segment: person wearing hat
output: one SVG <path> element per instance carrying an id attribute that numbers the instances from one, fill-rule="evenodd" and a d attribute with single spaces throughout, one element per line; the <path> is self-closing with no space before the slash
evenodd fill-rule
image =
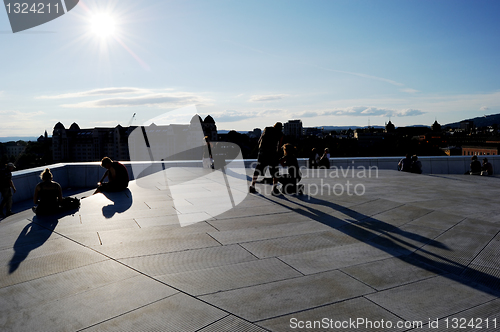
<path id="1" fill-rule="evenodd" d="M 12 213 L 11 208 L 12 210 L 12 194 L 11 187 L 15 194 L 16 189 L 12 180 L 12 171 L 17 167 L 12 163 L 7 163 L 4 168 L 0 170 L 0 192 L 2 196 L 2 201 L 0 204 L 0 217 L 10 216 Z M 6 213 L 4 216 L 3 211 L 6 206 Z"/>

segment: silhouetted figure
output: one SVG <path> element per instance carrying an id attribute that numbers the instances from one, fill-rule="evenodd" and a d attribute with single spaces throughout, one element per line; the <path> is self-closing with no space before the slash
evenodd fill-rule
<path id="1" fill-rule="evenodd" d="M 469 174 L 472 175 L 480 175 L 481 173 L 481 163 L 477 160 L 477 156 L 475 154 L 471 159 Z"/>
<path id="2" fill-rule="evenodd" d="M 316 168 L 319 166 L 320 158 L 320 157 L 316 148 L 313 148 L 310 155 L 308 162 L 308 167 L 311 168 Z"/>
<path id="3" fill-rule="evenodd" d="M 35 188 L 33 202 L 34 200 L 35 207 L 33 207 L 33 211 L 38 215 L 44 215 L 51 214 L 59 212 L 63 197 L 62 196 L 62 189 L 59 183 L 53 181 L 53 176 L 48 168 L 41 173 L 40 177 L 42 181 Z"/>
<path id="4" fill-rule="evenodd" d="M 256 193 L 255 184 L 259 175 L 264 175 L 265 168 L 268 167 L 272 177 L 273 183 L 273 194 L 279 194 L 277 187 L 277 183 L 279 152 L 282 145 L 283 138 L 282 127 L 282 122 L 278 122 L 272 127 L 266 127 L 263 132 L 259 140 L 259 148 L 257 165 L 254 172 L 252 181 L 248 191 L 251 193 Z"/>
<path id="5" fill-rule="evenodd" d="M 422 163 L 418 160 L 418 156 L 417 155 L 413 155 L 411 159 L 412 160 L 411 165 L 411 171 L 412 173 L 421 174 L 422 172 Z"/>
<path id="6" fill-rule="evenodd" d="M 330 156 L 329 149 L 327 148 L 325 148 L 322 156 L 319 161 L 319 167 L 329 169 L 330 167 Z"/>
<path id="7" fill-rule="evenodd" d="M 483 159 L 481 175 L 485 176 L 489 176 L 493 175 L 493 168 L 491 163 L 489 163 L 487 158 L 485 158 Z"/>
<path id="8" fill-rule="evenodd" d="M 301 178 L 301 174 L 297 159 L 296 157 L 295 148 L 292 144 L 288 143 L 283 146 L 284 155 L 279 161 L 282 166 L 287 168 L 288 174 L 279 175 L 278 180 L 282 185 L 282 192 L 289 194 L 303 194 L 303 185 L 299 185 Z"/>
<path id="9" fill-rule="evenodd" d="M 411 167 L 412 161 L 411 156 L 408 152 L 405 157 L 400 160 L 398 164 L 398 170 L 400 171 L 407 172 L 411 172 Z"/>
<path id="10" fill-rule="evenodd" d="M 129 181 L 129 177 L 128 172 L 125 166 L 119 162 L 113 161 L 108 157 L 104 157 L 101 162 L 101 167 L 108 169 L 103 176 L 98 184 L 98 187 L 94 193 L 94 194 L 102 192 L 113 192 L 125 190 L 128 186 Z M 109 181 L 104 183 L 102 181 L 108 176 Z"/>
<path id="11" fill-rule="evenodd" d="M 209 140 L 208 136 L 205 136 L 204 138 L 203 155 L 202 160 L 203 164 L 203 168 L 214 168 L 214 161 L 212 153 L 212 144 Z"/>
<path id="12" fill-rule="evenodd" d="M 12 215 L 12 206 L 13 204 L 12 199 L 13 193 L 16 193 L 16 189 L 12 180 L 12 171 L 16 168 L 13 163 L 9 163 L 4 166 L 0 171 L 0 192 L 2 196 L 2 201 L 0 204 L 0 218 L 8 217 L 8 216 Z M 6 208 L 6 214 L 3 213 L 4 208 Z"/>

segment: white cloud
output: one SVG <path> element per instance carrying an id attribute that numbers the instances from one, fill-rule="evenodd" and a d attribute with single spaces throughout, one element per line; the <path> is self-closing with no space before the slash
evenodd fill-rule
<path id="1" fill-rule="evenodd" d="M 248 100 L 251 102 L 258 102 L 269 101 L 280 100 L 287 96 L 288 95 L 282 94 L 277 94 L 273 95 L 254 95 Z"/>
<path id="2" fill-rule="evenodd" d="M 426 112 L 414 109 L 391 109 L 372 107 L 366 107 L 358 106 L 360 107 L 355 107 L 337 108 L 333 110 L 321 111 L 316 112 L 308 111 L 297 114 L 294 114 L 294 117 L 310 117 L 333 116 L 344 116 L 355 117 L 364 116 L 387 117 L 400 117 L 415 116 L 425 114 Z"/>
<path id="3" fill-rule="evenodd" d="M 489 107 L 483 106 L 480 108 L 480 111 L 484 111 L 489 110 Z"/>
<path id="4" fill-rule="evenodd" d="M 35 136 L 43 133 L 44 129 L 36 117 L 46 114 L 40 111 L 32 112 L 23 112 L 12 110 L 0 110 L 0 118 L 2 118 L 2 121 L 0 125 L 0 130 L 1 136 L 26 136 L 26 133 L 30 133 L 29 136 Z"/>
<path id="5" fill-rule="evenodd" d="M 181 92 L 177 92 L 173 93 L 157 93 L 131 97 L 109 98 L 71 104 L 64 104 L 60 107 L 73 108 L 95 108 L 118 107 L 154 106 L 163 107 L 177 107 L 185 105 L 193 105 L 191 104 L 200 105 L 206 104 L 210 101 L 203 97 L 191 93 Z"/>
<path id="6" fill-rule="evenodd" d="M 406 88 L 404 89 L 400 89 L 400 91 L 412 94 L 418 93 L 419 91 L 415 89 L 410 88 Z"/>
<path id="7" fill-rule="evenodd" d="M 145 93 L 150 93 L 150 91 L 145 89 L 126 87 L 119 88 L 106 88 L 84 91 L 73 93 L 69 93 L 51 96 L 42 96 L 36 98 L 38 99 L 60 99 L 77 98 L 104 95 L 130 94 Z"/>

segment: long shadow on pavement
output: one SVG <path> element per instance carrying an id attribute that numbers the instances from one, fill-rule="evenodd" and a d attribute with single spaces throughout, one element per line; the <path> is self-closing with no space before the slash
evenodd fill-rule
<path id="1" fill-rule="evenodd" d="M 451 250 L 442 243 L 424 236 L 403 230 L 393 225 L 371 217 L 332 202 L 308 196 L 297 196 L 298 200 L 305 202 L 307 199 L 307 205 L 290 200 L 284 194 L 277 197 L 287 201 L 288 205 L 268 198 L 265 196 L 259 195 L 263 198 L 297 213 L 335 229 L 357 240 L 387 253 L 405 262 L 434 273 L 438 273 L 445 277 L 486 293 L 499 296 L 498 286 L 500 285 L 500 279 L 496 277 L 421 248 L 424 244 L 446 250 Z M 333 212 L 340 212 L 352 219 L 348 221 L 340 219 L 313 207 L 314 205 L 331 208 Z M 405 240 L 396 237 L 396 235 L 422 243 L 422 246 L 417 246 Z M 292 208 L 289 203 L 295 204 L 297 208 Z M 467 277 L 463 276 L 465 271 Z M 384 238 L 379 235 L 384 235 Z"/>

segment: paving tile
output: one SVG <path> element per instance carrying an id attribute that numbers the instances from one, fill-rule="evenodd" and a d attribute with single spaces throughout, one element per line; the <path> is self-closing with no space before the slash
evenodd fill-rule
<path id="1" fill-rule="evenodd" d="M 426 209 L 419 207 L 408 205 L 403 205 L 382 213 L 374 215 L 373 218 L 386 223 L 396 226 L 400 226 L 419 218 L 429 214 L 434 211 Z"/>
<path id="2" fill-rule="evenodd" d="M 14 331 L 75 331 L 124 314 L 130 311 L 174 294 L 174 290 L 158 282 L 140 275 L 135 277 L 116 282 L 102 287 L 54 301 L 44 303 L 38 306 L 27 308 L 13 312 L 9 312 L 9 328 Z"/>
<path id="3" fill-rule="evenodd" d="M 332 230 L 330 231 L 306 234 L 267 240 L 258 241 L 243 243 L 240 245 L 259 258 L 264 258 L 275 257 L 316 250 L 340 246 L 355 243 L 356 239 L 337 230 Z"/>
<path id="4" fill-rule="evenodd" d="M 383 199 L 377 199 L 379 200 L 370 201 L 363 203 L 350 207 L 350 209 L 356 212 L 363 214 L 367 216 L 373 216 L 381 213 L 387 211 L 391 210 L 395 208 L 403 205 L 404 204 Z"/>
<path id="5" fill-rule="evenodd" d="M 281 256 L 279 258 L 286 263 L 306 275 L 326 271 L 342 268 L 353 265 L 362 264 L 368 262 L 381 260 L 393 256 L 393 254 L 385 252 L 363 243 L 355 243 L 337 247 L 305 252 L 291 255 Z"/>
<path id="6" fill-rule="evenodd" d="M 84 330 L 85 332 L 96 331 L 169 331 L 175 332 L 183 331 L 196 331 L 227 316 L 227 313 L 220 310 L 184 294 L 177 294 L 169 297 L 139 308 L 96 325 Z"/>
<path id="7" fill-rule="evenodd" d="M 500 312 L 498 309 L 500 305 L 500 300 L 497 299 L 472 308 L 439 320 L 433 319 L 432 324 L 428 325 L 423 328 L 413 329 L 410 331 L 426 331 L 447 330 L 454 331 L 452 330 L 460 331 L 458 330 L 467 331 L 497 331 L 500 327 Z"/>
<path id="8" fill-rule="evenodd" d="M 360 281 L 378 290 L 382 290 L 391 288 L 433 277 L 444 272 L 432 266 L 426 264 L 417 260 L 406 257 L 395 257 L 371 262 L 363 264 L 345 267 L 340 270 Z"/>
<path id="9" fill-rule="evenodd" d="M 315 307 L 371 293 L 373 289 L 338 271 L 328 272 L 255 286 L 202 296 L 201 299 L 253 322 Z"/>
<path id="10" fill-rule="evenodd" d="M 422 226 L 439 229 L 444 231 L 449 229 L 457 224 L 465 218 L 463 216 L 447 213 L 439 211 L 433 211 L 433 212 L 416 219 L 409 223 L 409 224 Z"/>
<path id="11" fill-rule="evenodd" d="M 117 243 L 105 244 L 98 246 L 92 246 L 91 248 L 99 252 L 115 259 L 120 259 L 124 258 L 141 256 L 164 253 L 179 251 L 190 249 L 196 249 L 209 247 L 220 246 L 220 243 L 219 243 L 207 234 L 198 234 L 190 234 L 171 236 L 165 236 L 161 238 L 148 238 L 142 237 L 135 240 L 123 243 Z"/>
<path id="12" fill-rule="evenodd" d="M 246 321 L 235 316 L 229 315 L 218 321 L 198 331 L 201 332 L 260 332 L 264 332 L 268 330 L 266 330 L 252 323 Z"/>
<path id="13" fill-rule="evenodd" d="M 432 319 L 444 317 L 455 314 L 464 310 L 484 303 L 494 299 L 494 296 L 486 293 L 480 288 L 478 289 L 466 283 L 457 281 L 443 276 L 439 276 L 410 284 L 398 287 L 365 296 L 370 300 L 391 312 L 406 320 L 419 320 L 423 317 Z"/>
<path id="14" fill-rule="evenodd" d="M 0 266 L 0 288 L 35 279 L 67 270 L 106 260 L 107 258 L 91 250 L 61 237 L 60 239 L 49 241 L 38 247 L 24 246 L 11 251 L 2 251 L 2 262 L 4 265 Z"/>
<path id="15" fill-rule="evenodd" d="M 405 328 L 397 328 L 397 322 L 402 321 L 399 317 L 361 297 L 337 303 L 323 306 L 317 308 L 299 312 L 272 319 L 261 321 L 257 324 L 269 330 L 278 332 L 300 331 L 315 331 L 319 332 L 330 331 L 383 331 L 388 330 L 387 325 L 388 321 L 392 326 L 391 331 L 405 331 Z M 376 324 L 383 320 L 385 323 L 384 327 L 375 328 Z"/>
<path id="16" fill-rule="evenodd" d="M 453 228 L 435 239 L 435 243 L 440 245 L 428 244 L 414 253 L 423 259 L 427 259 L 430 264 L 439 268 L 455 273 L 460 273 L 489 242 L 493 238 L 493 234 L 475 233 L 466 232 Z"/>
<path id="17" fill-rule="evenodd" d="M 224 245 L 237 243 L 248 242 L 259 240 L 276 238 L 324 231 L 330 230 L 330 227 L 314 221 L 304 221 L 302 222 L 292 223 L 254 228 L 248 228 L 241 230 L 222 231 L 216 232 L 218 231 L 208 232 L 211 236 Z"/>
<path id="18" fill-rule="evenodd" d="M 226 219 L 222 219 L 220 220 L 214 219 L 207 222 L 216 229 L 220 231 L 224 231 L 239 230 L 250 228 L 256 228 L 261 227 L 278 225 L 290 223 L 303 222 L 311 219 L 296 213 L 290 212 L 285 213 L 275 214 L 268 218 L 260 216 L 250 216 L 238 218 Z"/>
<path id="19" fill-rule="evenodd" d="M 256 260 L 257 258 L 238 245 L 230 245 L 226 246 L 220 246 L 200 249 L 196 249 L 177 252 L 122 259 L 120 261 L 127 265 L 149 276 L 154 276 L 200 270 L 227 265 L 236 264 Z"/>
<path id="20" fill-rule="evenodd" d="M 196 296 L 250 286 L 301 276 L 301 274 L 282 262 L 276 259 L 259 260 L 247 262 L 188 272 L 160 276 L 156 278 L 176 288 Z"/>

